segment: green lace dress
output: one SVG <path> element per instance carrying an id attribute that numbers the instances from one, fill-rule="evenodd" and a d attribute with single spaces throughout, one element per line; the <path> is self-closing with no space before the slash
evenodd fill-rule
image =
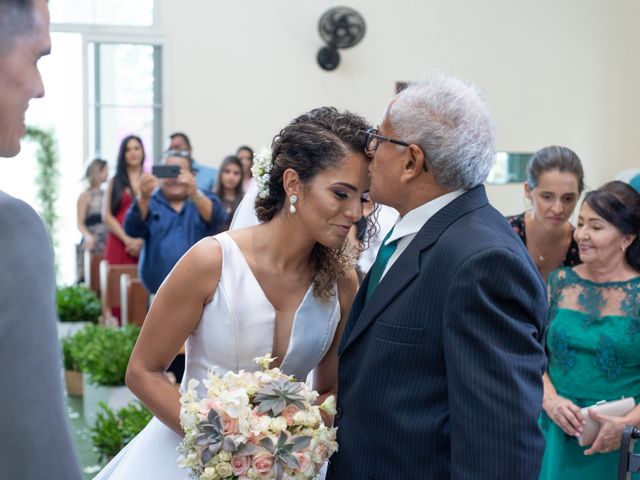
<path id="1" fill-rule="evenodd" d="M 548 278 L 550 297 L 549 322 L 547 326 L 548 374 L 559 395 L 569 399 L 581 407 L 590 406 L 601 400 L 614 400 L 630 396 L 640 402 L 640 277 L 622 282 L 595 283 L 581 278 L 569 266 L 550 273 Z M 546 447 L 540 476 L 540 480 L 560 480 L 564 479 L 599 480 L 616 478 L 620 451 L 586 456 L 582 453 L 589 447 L 580 447 L 576 439 L 565 434 L 543 411 L 539 421 L 546 440 Z"/>

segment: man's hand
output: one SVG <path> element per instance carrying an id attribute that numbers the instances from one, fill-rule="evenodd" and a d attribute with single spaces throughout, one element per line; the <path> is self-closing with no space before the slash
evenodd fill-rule
<path id="1" fill-rule="evenodd" d="M 186 191 L 188 198 L 192 198 L 196 195 L 198 188 L 197 190 L 196 178 L 192 171 L 182 169 L 180 174 L 177 178 L 178 182 L 186 186 Z"/>
<path id="2" fill-rule="evenodd" d="M 159 180 L 154 175 L 145 172 L 141 175 L 140 180 L 140 195 L 143 200 L 149 201 L 152 195 L 153 191 L 157 188 L 159 184 Z"/>

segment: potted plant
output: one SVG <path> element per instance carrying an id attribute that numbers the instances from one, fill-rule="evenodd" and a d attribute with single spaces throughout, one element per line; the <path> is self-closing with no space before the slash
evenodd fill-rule
<path id="1" fill-rule="evenodd" d="M 125 385 L 125 376 L 128 363 L 140 330 L 138 326 L 130 324 L 120 328 L 97 326 L 92 327 L 92 337 L 83 350 L 80 363 L 83 374 L 83 406 L 85 422 L 90 426 L 95 423 L 98 408 L 101 401 L 113 408 L 125 407 L 135 397 Z"/>
<path id="2" fill-rule="evenodd" d="M 92 442 L 95 450 L 99 453 L 101 462 L 110 460 L 142 430 L 152 418 L 152 414 L 140 402 L 135 401 L 125 407 L 115 411 L 102 402 L 100 404 L 101 411 L 97 412 L 95 426 L 90 429 Z"/>
<path id="3" fill-rule="evenodd" d="M 56 306 L 59 319 L 58 326 L 58 333 L 60 338 L 72 334 L 90 324 L 97 323 L 101 310 L 101 305 L 100 301 L 94 292 L 85 286 L 81 285 L 73 285 L 71 286 L 59 287 L 56 292 Z"/>
<path id="4" fill-rule="evenodd" d="M 90 326 L 71 335 L 66 336 L 61 339 L 66 390 L 69 396 L 83 396 L 83 376 L 81 366 L 81 360 L 84 354 L 84 349 L 92 337 L 92 328 L 98 327 Z"/>

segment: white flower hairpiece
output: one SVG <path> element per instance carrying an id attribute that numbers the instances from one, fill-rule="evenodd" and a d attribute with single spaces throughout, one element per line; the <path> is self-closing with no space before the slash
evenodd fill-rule
<path id="1" fill-rule="evenodd" d="M 266 198 L 269 194 L 269 188 L 270 172 L 272 168 L 272 152 L 270 148 L 265 146 L 255 155 L 251 169 L 254 179 L 258 187 L 258 194 L 260 198 Z"/>

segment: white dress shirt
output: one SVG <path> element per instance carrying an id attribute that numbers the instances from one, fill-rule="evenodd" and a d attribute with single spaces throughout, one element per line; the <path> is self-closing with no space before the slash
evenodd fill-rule
<path id="1" fill-rule="evenodd" d="M 386 240 L 385 245 L 397 240 L 397 247 L 387 264 L 381 279 L 384 277 L 390 268 L 404 251 L 427 221 L 439 211 L 451 202 L 467 191 L 464 190 L 459 190 L 443 195 L 416 208 L 410 211 L 403 216 L 399 218 L 390 237 Z"/>

